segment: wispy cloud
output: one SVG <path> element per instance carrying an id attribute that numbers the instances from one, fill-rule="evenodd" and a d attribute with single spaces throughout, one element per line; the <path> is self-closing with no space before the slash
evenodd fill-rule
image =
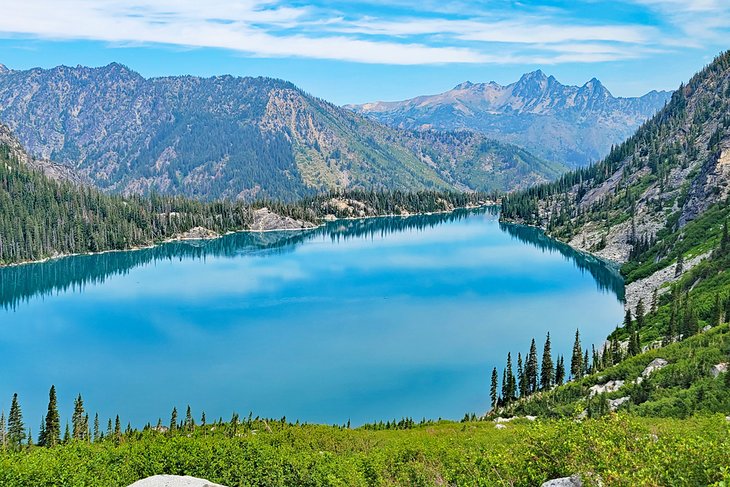
<path id="1" fill-rule="evenodd" d="M 227 49 L 261 57 L 300 57 L 370 63 L 409 65 L 463 63 L 590 63 L 635 58 L 676 45 L 677 39 L 655 26 L 580 17 L 578 13 L 547 6 L 530 8 L 529 12 L 497 2 L 486 8 L 464 1 L 437 2 L 425 0 L 413 9 L 413 2 L 370 0 L 355 2 L 292 4 L 278 0 L 74 0 L 23 0 L 4 2 L 0 19 L 0 35 L 37 37 L 47 39 L 85 39 L 119 44 L 134 43 Z M 694 26 L 682 29 L 683 37 L 708 36 L 708 28 L 715 35 L 723 30 L 727 12 L 724 0 L 628 0 L 659 13 L 670 23 L 679 24 L 681 16 L 704 19 L 704 32 Z"/>

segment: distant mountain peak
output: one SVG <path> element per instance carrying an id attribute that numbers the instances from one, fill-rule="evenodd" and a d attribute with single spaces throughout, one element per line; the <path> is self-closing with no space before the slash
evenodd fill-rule
<path id="1" fill-rule="evenodd" d="M 466 90 L 471 88 L 475 86 L 471 81 L 466 81 L 457 85 L 452 89 L 457 90 Z"/>
<path id="2" fill-rule="evenodd" d="M 519 80 L 506 86 L 494 82 L 478 83 L 467 81 L 444 93 L 419 97 L 408 100 L 383 103 L 370 103 L 348 108 L 399 128 L 420 129 L 427 127 L 443 130 L 474 130 L 501 141 L 522 145 L 549 160 L 567 162 L 572 166 L 583 166 L 599 159 L 607 154 L 613 144 L 619 143 L 664 105 L 672 94 L 665 92 L 651 92 L 641 97 L 616 98 L 595 76 L 581 86 L 564 85 L 539 69 L 522 75 Z"/>
<path id="3" fill-rule="evenodd" d="M 0 63 L 0 74 L 6 74 L 10 72 L 10 68 L 9 70 L 5 65 Z"/>

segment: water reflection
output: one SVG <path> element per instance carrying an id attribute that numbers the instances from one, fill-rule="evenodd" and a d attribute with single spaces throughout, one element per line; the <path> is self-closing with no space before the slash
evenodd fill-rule
<path id="1" fill-rule="evenodd" d="M 619 300 L 623 302 L 625 298 L 624 293 L 624 282 L 617 266 L 587 253 L 577 251 L 568 245 L 548 237 L 543 231 L 533 227 L 500 222 L 500 229 L 520 241 L 534 246 L 546 252 L 558 252 L 582 271 L 587 271 L 593 276 L 599 289 L 603 291 L 609 291 L 616 295 Z"/>
<path id="2" fill-rule="evenodd" d="M 215 240 L 173 242 L 139 250 L 66 257 L 40 263 L 0 268 L 0 307 L 12 309 L 33 297 L 80 291 L 87 285 L 101 284 L 110 277 L 127 274 L 131 269 L 158 261 L 189 260 L 204 260 L 209 257 L 233 257 L 245 255 L 268 255 L 292 252 L 298 245 L 324 235 L 334 242 L 363 237 L 381 237 L 413 229 L 422 230 L 446 223 L 458 221 L 475 214 L 499 215 L 497 206 L 470 210 L 458 210 L 450 213 L 333 221 L 314 229 L 302 231 L 246 232 L 231 234 Z M 499 228 L 518 240 L 547 252 L 558 252 L 578 268 L 591 274 L 600 290 L 609 291 L 624 301 L 624 283 L 617 267 L 593 256 L 578 251 L 545 235 L 541 230 L 531 227 L 500 222 Z"/>

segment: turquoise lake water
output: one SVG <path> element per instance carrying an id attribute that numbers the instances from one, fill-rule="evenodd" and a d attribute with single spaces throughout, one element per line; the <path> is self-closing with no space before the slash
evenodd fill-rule
<path id="1" fill-rule="evenodd" d="M 403 417 L 460 419 L 466 413 L 488 410 L 490 370 L 503 367 L 507 351 L 526 353 L 534 336 L 541 352 L 546 332 L 551 332 L 554 353 L 570 354 L 575 328 L 580 328 L 584 347 L 601 343 L 622 317 L 623 282 L 614 268 L 555 242 L 532 228 L 500 224 L 493 209 L 439 215 L 339 221 L 313 231 L 231 235 L 214 241 L 173 243 L 146 250 L 64 258 L 40 264 L 0 269 L 0 405 L 7 413 L 12 393 L 18 392 L 26 423 L 37 434 L 51 383 L 57 386 L 62 417 L 70 418 L 74 396 L 81 392 L 90 413 L 98 412 L 102 421 L 119 413 L 123 424 L 167 423 L 174 405 L 183 417 L 189 403 L 197 420 L 204 409 L 209 421 L 237 413 L 315 422 L 356 424 Z"/>

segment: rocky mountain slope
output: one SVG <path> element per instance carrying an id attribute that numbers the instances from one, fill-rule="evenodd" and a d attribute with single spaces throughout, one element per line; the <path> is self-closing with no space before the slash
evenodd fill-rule
<path id="1" fill-rule="evenodd" d="M 73 167 L 76 172 L 105 190 L 127 194 L 156 192 L 196 197 L 245 199 L 278 198 L 294 199 L 317 190 L 369 187 L 392 189 L 513 189 L 555 178 L 564 168 L 559 164 L 548 164 L 522 150 L 478 136 L 445 135 L 395 130 L 306 94 L 288 82 L 266 78 L 236 78 L 229 76 L 202 78 L 187 76 L 146 79 L 122 65 L 112 64 L 102 68 L 66 67 L 22 71 L 0 70 L 0 121 L 7 123 L 33 155 Z"/>
<path id="2" fill-rule="evenodd" d="M 552 76 L 546 76 L 541 70 L 523 75 L 517 82 L 504 86 L 494 83 L 463 83 L 444 93 L 394 102 L 379 102 L 348 106 L 352 110 L 369 116 L 392 126 L 411 129 L 474 130 L 499 140 L 519 145 L 548 160 L 564 162 L 573 167 L 584 166 L 605 156 L 613 145 L 624 140 L 634 132 L 637 127 L 661 108 L 670 97 L 671 93 L 653 91 L 639 98 L 616 98 L 595 78 L 580 87 L 563 85 Z"/>
<path id="3" fill-rule="evenodd" d="M 503 202 L 503 215 L 505 219 L 537 225 L 574 247 L 586 250 L 623 264 L 622 270 L 629 284 L 627 291 L 630 309 L 642 298 L 646 301 L 656 288 L 659 293 L 669 290 L 668 286 L 709 254 L 721 242 L 724 223 L 730 213 L 728 204 L 730 193 L 730 52 L 726 52 L 677 90 L 668 105 L 597 165 L 566 174 L 554 183 L 539 186 L 506 198 Z"/>

